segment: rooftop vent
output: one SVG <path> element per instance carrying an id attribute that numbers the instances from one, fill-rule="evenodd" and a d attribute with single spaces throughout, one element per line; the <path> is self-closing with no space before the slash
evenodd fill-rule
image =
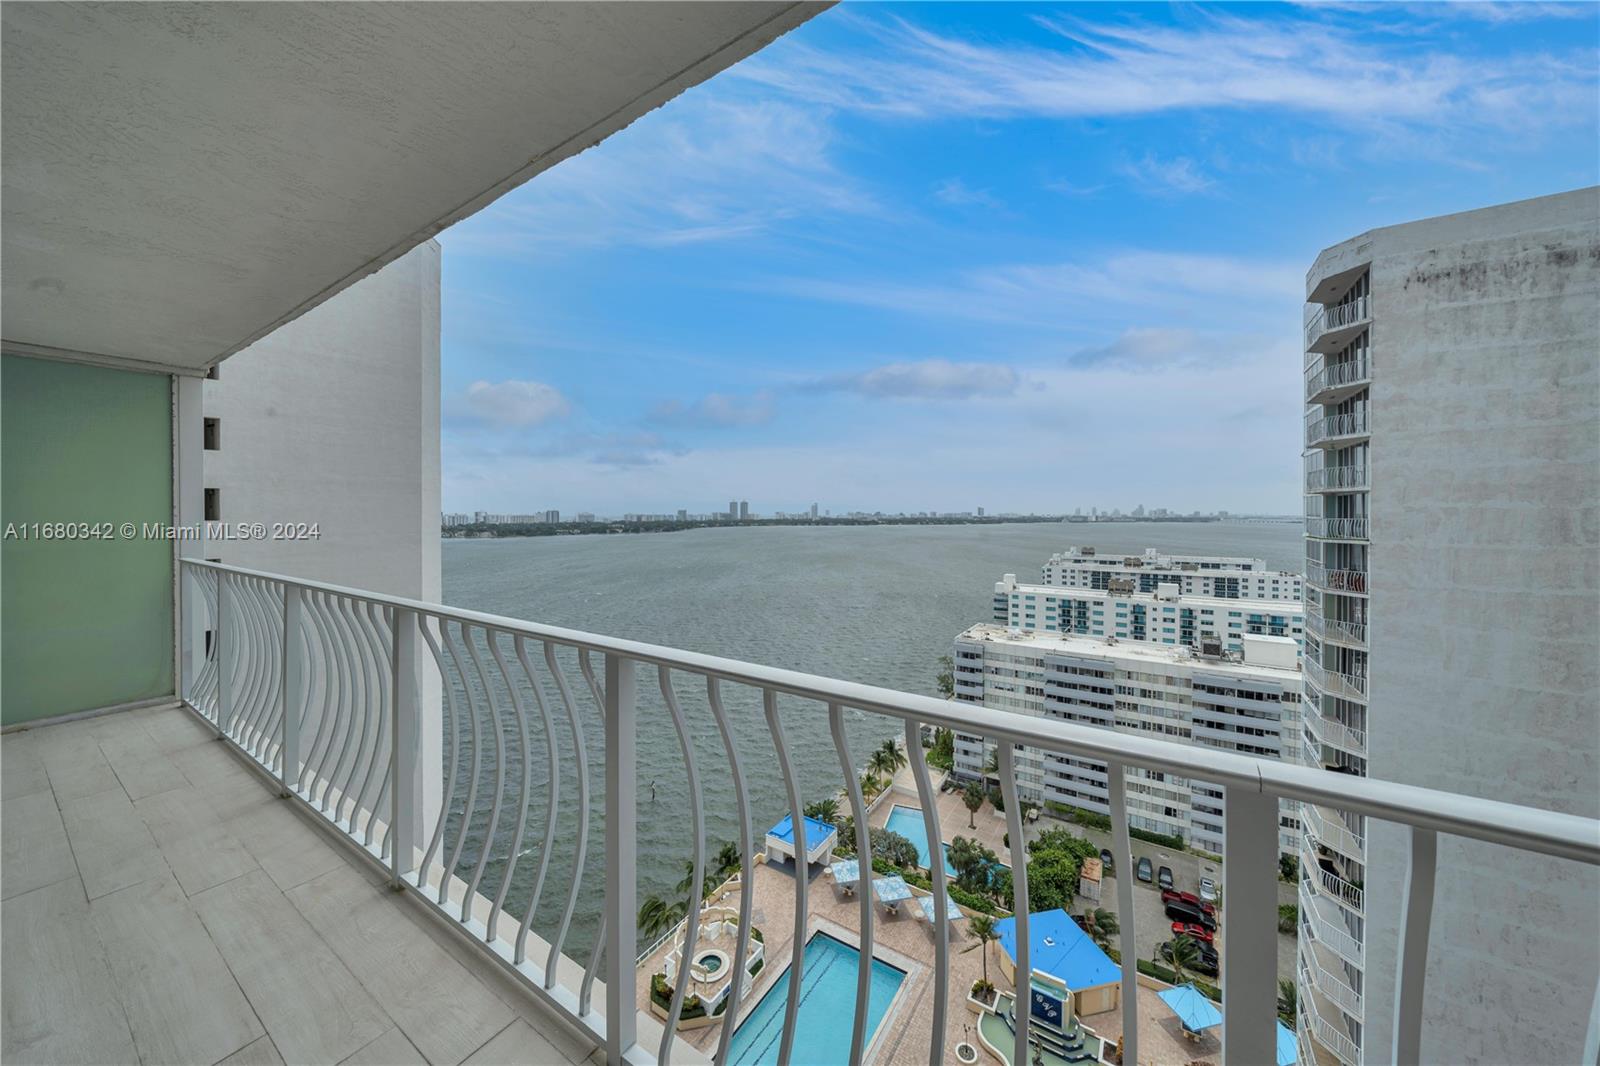
<path id="1" fill-rule="evenodd" d="M 1221 641 L 1217 639 L 1201 639 L 1199 646 L 1199 654 L 1201 658 L 1210 659 L 1223 659 L 1223 646 Z"/>

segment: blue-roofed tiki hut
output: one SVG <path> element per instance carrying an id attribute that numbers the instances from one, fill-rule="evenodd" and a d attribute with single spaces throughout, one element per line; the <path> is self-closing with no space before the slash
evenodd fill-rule
<path id="1" fill-rule="evenodd" d="M 792 816 L 787 815 L 769 830 L 766 836 L 766 851 L 769 862 L 775 862 L 785 858 L 795 860 L 797 868 L 806 867 L 814 863 L 831 864 L 838 831 L 834 825 L 808 816 L 803 816 L 806 854 L 803 863 L 796 855 L 796 844 Z"/>
<path id="2" fill-rule="evenodd" d="M 1030 968 L 1037 974 L 1045 974 L 1071 991 L 1077 1014 L 1090 1015 L 1117 1009 L 1120 1004 L 1121 968 L 1109 958 L 1063 909 L 1030 914 L 1029 920 Z M 994 924 L 999 936 L 1001 968 L 1016 988 L 1017 921 L 1014 917 L 999 920 Z"/>

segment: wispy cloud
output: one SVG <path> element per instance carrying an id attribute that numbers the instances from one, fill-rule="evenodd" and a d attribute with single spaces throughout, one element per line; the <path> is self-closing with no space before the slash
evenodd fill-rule
<path id="1" fill-rule="evenodd" d="M 1016 370 L 1006 365 L 980 362 L 956 362 L 940 359 L 891 363 L 860 372 L 837 375 L 816 379 L 800 386 L 804 391 L 823 392 L 848 392 L 871 398 L 890 399 L 941 399 L 1007 395 L 1016 392 L 1020 379 Z"/>
<path id="2" fill-rule="evenodd" d="M 507 380 L 493 383 L 481 380 L 471 383 L 463 393 L 451 399 L 446 405 L 446 415 L 466 422 L 506 428 L 527 428 L 541 425 L 567 416 L 571 409 L 570 403 L 560 391 L 549 385 L 537 381 Z"/>
<path id="3" fill-rule="evenodd" d="M 750 238 L 790 219 L 819 214 L 857 214 L 877 211 L 877 205 L 862 185 L 836 168 L 831 159 L 834 132 L 827 116 L 810 107 L 776 100 L 748 101 L 732 99 L 728 93 L 695 92 L 673 103 L 671 110 L 611 136 L 603 151 L 593 149 L 571 158 L 450 231 L 446 238 L 450 253 L 465 251 L 522 259 L 561 254 L 576 248 L 667 247 Z"/>
<path id="4" fill-rule="evenodd" d="M 1158 195 L 1183 195 L 1201 192 L 1211 188 L 1216 183 L 1201 170 L 1193 159 L 1181 156 L 1166 161 L 1151 153 L 1146 153 L 1140 160 L 1128 162 L 1121 167 L 1121 172 L 1146 191 Z"/>
<path id="5" fill-rule="evenodd" d="M 742 396 L 713 392 L 687 403 L 679 400 L 664 400 L 651 411 L 650 420 L 662 424 L 695 427 L 725 428 L 754 426 L 770 422 L 774 415 L 774 404 L 771 392 L 763 391 L 747 396 Z"/>
<path id="6" fill-rule="evenodd" d="M 969 187 L 960 177 L 951 177 L 943 180 L 936 184 L 933 191 L 934 198 L 945 204 L 955 206 L 980 206 L 990 208 L 1002 208 L 1002 204 L 988 189 Z"/>
<path id="7" fill-rule="evenodd" d="M 1570 58 L 1524 52 L 1494 57 L 1471 57 L 1425 48 L 1368 30 L 1371 13 L 1342 22 L 1335 18 L 1259 18 L 1207 12 L 1181 27 L 1127 20 L 1043 17 L 1036 21 L 1060 37 L 1061 47 L 971 41 L 943 35 L 900 18 L 864 19 L 873 47 L 842 52 L 797 44 L 751 58 L 731 73 L 807 101 L 844 109 L 908 118 L 961 117 L 1112 117 L 1211 108 L 1292 110 L 1368 127 L 1386 124 L 1509 128 L 1528 123 L 1544 128 L 1581 123 L 1593 109 L 1595 71 L 1576 48 Z"/>

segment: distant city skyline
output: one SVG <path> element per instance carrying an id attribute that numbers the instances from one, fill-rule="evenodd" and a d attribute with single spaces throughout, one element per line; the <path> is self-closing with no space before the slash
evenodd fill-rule
<path id="1" fill-rule="evenodd" d="M 1114 507 L 1289 512 L 1300 507 L 1301 329 L 1306 265 L 1323 245 L 1377 227 L 1596 183 L 1593 5 L 986 5 L 839 6 L 442 234 L 443 508 L 561 507 L 607 513 L 718 509 L 711 485 L 839 510 L 967 510 L 979 488 L 993 510 L 1062 510 L 1089 498 Z"/>

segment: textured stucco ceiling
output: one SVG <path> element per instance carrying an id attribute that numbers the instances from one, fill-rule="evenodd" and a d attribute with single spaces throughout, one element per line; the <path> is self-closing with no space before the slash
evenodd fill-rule
<path id="1" fill-rule="evenodd" d="M 7 2 L 3 7 L 3 309 L 0 330 L 8 350 L 200 370 L 291 319 L 551 165 L 595 143 L 681 91 L 732 64 L 828 5 L 781 3 L 317 3 L 85 4 Z"/>

